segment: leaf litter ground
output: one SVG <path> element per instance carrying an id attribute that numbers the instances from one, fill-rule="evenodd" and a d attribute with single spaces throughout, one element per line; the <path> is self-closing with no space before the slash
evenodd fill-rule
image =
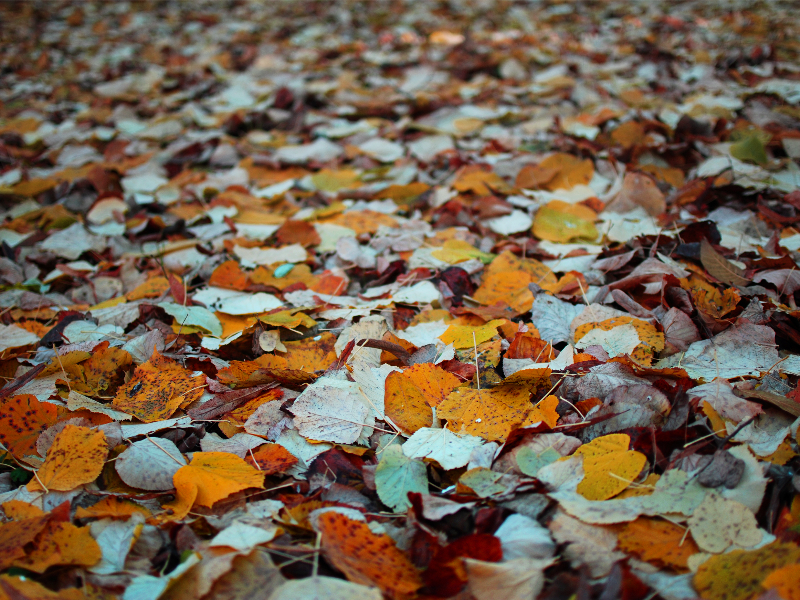
<path id="1" fill-rule="evenodd" d="M 798 28 L 791 3 L 460 2 L 3 3 L 0 7 L 0 243 L 0 444 L 0 598 L 242 599 L 441 598 L 508 600 L 569 598 L 796 600 L 800 573 L 800 387 L 800 273 L 800 78 Z"/>

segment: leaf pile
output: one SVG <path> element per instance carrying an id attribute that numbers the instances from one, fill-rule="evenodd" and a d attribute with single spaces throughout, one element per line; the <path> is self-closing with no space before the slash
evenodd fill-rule
<path id="1" fill-rule="evenodd" d="M 0 598 L 160 600 L 452 598 L 484 600 L 800 598 L 800 333 L 800 73 L 797 21 L 790 3 L 608 2 L 219 2 L 0 3 L 0 442 Z"/>

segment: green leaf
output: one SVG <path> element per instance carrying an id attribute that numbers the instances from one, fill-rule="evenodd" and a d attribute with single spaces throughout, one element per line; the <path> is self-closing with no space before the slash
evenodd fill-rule
<path id="1" fill-rule="evenodd" d="M 752 162 L 762 166 L 766 164 L 768 160 L 762 136 L 757 133 L 751 133 L 731 145 L 730 150 L 731 156 L 739 160 Z"/>
<path id="2" fill-rule="evenodd" d="M 526 446 L 521 448 L 517 453 L 515 457 L 519 468 L 524 474 L 534 478 L 540 469 L 547 465 L 552 463 L 561 458 L 560 454 L 552 448 L 548 448 L 539 454 L 535 453 L 531 448 Z"/>
<path id="3" fill-rule="evenodd" d="M 411 506 L 407 496 L 408 492 L 428 493 L 427 469 L 423 462 L 406 457 L 399 444 L 392 444 L 384 449 L 378 466 L 375 473 L 375 482 L 379 499 L 396 512 L 402 512 Z"/>

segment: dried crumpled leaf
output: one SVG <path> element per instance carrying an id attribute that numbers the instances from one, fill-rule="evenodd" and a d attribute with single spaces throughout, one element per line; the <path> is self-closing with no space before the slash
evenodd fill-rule
<path id="1" fill-rule="evenodd" d="M 130 414 L 146 423 L 150 423 L 171 417 L 179 408 L 187 406 L 201 397 L 205 383 L 205 376 L 193 376 L 177 362 L 169 359 L 154 351 L 150 360 L 137 367 L 130 381 L 119 388 L 112 404 L 114 408 Z"/>

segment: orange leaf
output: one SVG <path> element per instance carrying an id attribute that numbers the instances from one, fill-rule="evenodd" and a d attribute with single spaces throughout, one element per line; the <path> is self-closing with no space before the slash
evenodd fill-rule
<path id="1" fill-rule="evenodd" d="M 591 159 L 582 159 L 566 153 L 554 153 L 543 160 L 537 165 L 523 168 L 517 178 L 516 186 L 531 189 L 541 188 L 552 191 L 558 189 L 570 189 L 579 184 L 586 185 L 592 180 L 594 169 Z"/>
<path id="2" fill-rule="evenodd" d="M 375 234 L 380 226 L 384 226 L 393 228 L 398 227 L 398 223 L 392 216 L 366 209 L 339 214 L 333 217 L 324 221 L 327 223 L 331 223 L 352 229 L 358 235 L 366 233 Z"/>
<path id="3" fill-rule="evenodd" d="M 152 357 L 145 363 L 137 367 L 131 380 L 119 388 L 112 403 L 112 407 L 132 415 L 147 423 L 153 422 L 169 418 L 178 408 L 186 406 L 202 396 L 205 380 L 204 376 L 193 376 L 177 362 L 164 357 L 154 350 Z"/>
<path id="4" fill-rule="evenodd" d="M 135 288 L 126 295 L 127 300 L 131 301 L 138 300 L 145 298 L 158 298 L 167 292 L 170 288 L 169 280 L 165 277 L 161 276 L 155 276 L 146 281 Z"/>
<path id="5" fill-rule="evenodd" d="M 529 385 L 502 385 L 489 389 L 480 390 L 465 388 L 456 388 L 439 406 L 437 412 L 438 417 L 448 420 L 448 425 L 455 431 L 481 437 L 490 441 L 504 441 L 512 429 L 521 425 L 533 410 L 533 405 L 529 400 L 535 384 Z"/>
<path id="6" fill-rule="evenodd" d="M 471 165 L 460 170 L 452 186 L 460 192 L 465 192 L 470 191 L 478 195 L 484 196 L 490 194 L 495 190 L 502 192 L 510 191 L 510 187 L 500 176 L 493 172 L 484 170 L 479 166 L 475 165 Z"/>
<path id="7" fill-rule="evenodd" d="M 229 367 L 219 370 L 217 377 L 222 384 L 237 388 L 251 387 L 275 381 L 288 385 L 299 385 L 313 382 L 317 377 L 305 370 L 285 368 L 286 360 L 273 355 L 265 354 L 253 361 L 232 361 Z M 282 366 L 271 366 L 278 364 Z"/>
<path id="8" fill-rule="evenodd" d="M 189 465 L 180 468 L 172 477 L 177 493 L 175 500 L 164 507 L 173 511 L 171 519 L 181 519 L 186 516 L 193 506 L 211 507 L 216 502 L 225 498 L 234 493 L 250 488 L 263 488 L 264 473 L 256 469 L 234 454 L 223 452 L 196 452 Z"/>
<path id="9" fill-rule="evenodd" d="M 786 600 L 800 600 L 800 585 L 797 584 L 800 582 L 800 564 L 791 564 L 772 572 L 761 584 L 766 590 L 775 589 L 781 597 Z"/>
<path id="10" fill-rule="evenodd" d="M 102 552 L 98 544 L 91 536 L 89 527 L 77 527 L 67 522 L 55 522 L 51 520 L 34 542 L 30 550 L 25 557 L 15 561 L 14 566 L 43 574 L 49 567 L 57 565 L 90 567 L 98 563 L 102 557 Z"/>
<path id="11" fill-rule="evenodd" d="M 75 513 L 75 519 L 98 518 L 126 519 L 137 513 L 148 517 L 150 513 L 147 509 L 132 501 L 113 496 L 108 496 L 89 507 L 78 507 Z"/>
<path id="12" fill-rule="evenodd" d="M 45 528 L 49 519 L 48 514 L 36 517 L 13 521 L 0 525 L 0 569 L 5 570 L 16 560 L 25 556 L 26 552 L 22 547 L 34 540 Z"/>
<path id="13" fill-rule="evenodd" d="M 458 377 L 430 363 L 421 363 L 413 366 L 401 372 L 390 373 L 386 380 L 385 393 L 385 409 L 387 416 L 405 432 L 410 434 L 415 432 L 422 427 L 429 427 L 432 423 L 432 407 L 439 405 L 449 393 L 461 383 Z"/>
<path id="14" fill-rule="evenodd" d="M 297 463 L 298 459 L 282 446 L 278 444 L 264 444 L 250 455 L 246 456 L 247 463 L 256 467 L 262 474 L 267 476 L 277 473 L 282 473 Z"/>
<path id="15" fill-rule="evenodd" d="M 548 395 L 539 402 L 528 415 L 521 426 L 525 427 L 540 422 L 544 422 L 551 428 L 555 427 L 560 415 L 556 412 L 556 408 L 560 402 L 558 398 L 554 395 Z"/>
<path id="16" fill-rule="evenodd" d="M 248 275 L 242 270 L 237 261 L 233 260 L 229 260 L 222 263 L 214 269 L 207 285 L 242 291 L 246 289 L 248 285 Z"/>
<path id="17" fill-rule="evenodd" d="M 305 221 L 289 219 L 283 223 L 274 235 L 276 240 L 280 246 L 295 244 L 299 244 L 305 247 L 315 246 L 321 243 L 319 235 L 313 225 Z"/>
<path id="18" fill-rule="evenodd" d="M 319 530 L 322 537 L 322 547 L 328 561 L 345 574 L 349 580 L 364 585 L 376 586 L 387 596 L 400 600 L 413 597 L 422 584 L 419 573 L 407 557 L 396 546 L 393 540 L 387 535 L 375 535 L 366 523 L 352 520 L 338 512 L 325 512 L 318 518 Z"/>
<path id="19" fill-rule="evenodd" d="M 336 352 L 333 348 L 336 344 L 336 336 L 326 330 L 320 335 L 293 342 L 283 342 L 286 349 L 286 368 L 312 373 L 316 371 L 325 371 L 336 359 Z"/>
<path id="20" fill-rule="evenodd" d="M 86 427 L 67 425 L 56 437 L 42 466 L 28 485 L 29 491 L 70 491 L 81 485 L 93 482 L 100 475 L 109 451 L 103 431 L 96 431 Z"/>
<path id="21" fill-rule="evenodd" d="M 496 257 L 485 270 L 481 284 L 473 296 L 479 303 L 490 306 L 500 302 L 513 308 L 519 313 L 531 310 L 534 295 L 528 288 L 528 283 L 547 284 L 553 284 L 557 283 L 557 278 L 549 268 L 542 263 L 534 259 L 525 259 L 518 257 L 508 250 Z"/>
<path id="22" fill-rule="evenodd" d="M 58 421 L 58 409 L 55 404 L 39 401 L 34 395 L 24 394 L 5 399 L 0 404 L 0 441 L 11 453 L 20 458 L 26 455 L 36 454 L 36 443 L 40 434 Z"/>
<path id="23" fill-rule="evenodd" d="M 96 396 L 111 386 L 121 382 L 125 370 L 133 361 L 131 355 L 126 351 L 119 348 L 109 347 L 108 342 L 104 342 L 95 348 L 89 358 L 67 372 L 76 374 L 77 378 L 71 381 L 71 389 L 79 393 Z"/>
<path id="24" fill-rule="evenodd" d="M 618 537 L 618 545 L 621 550 L 635 555 L 642 560 L 655 563 L 660 566 L 682 569 L 686 569 L 689 557 L 700 551 L 685 529 L 668 521 L 658 519 L 640 518 L 626 525 Z"/>

